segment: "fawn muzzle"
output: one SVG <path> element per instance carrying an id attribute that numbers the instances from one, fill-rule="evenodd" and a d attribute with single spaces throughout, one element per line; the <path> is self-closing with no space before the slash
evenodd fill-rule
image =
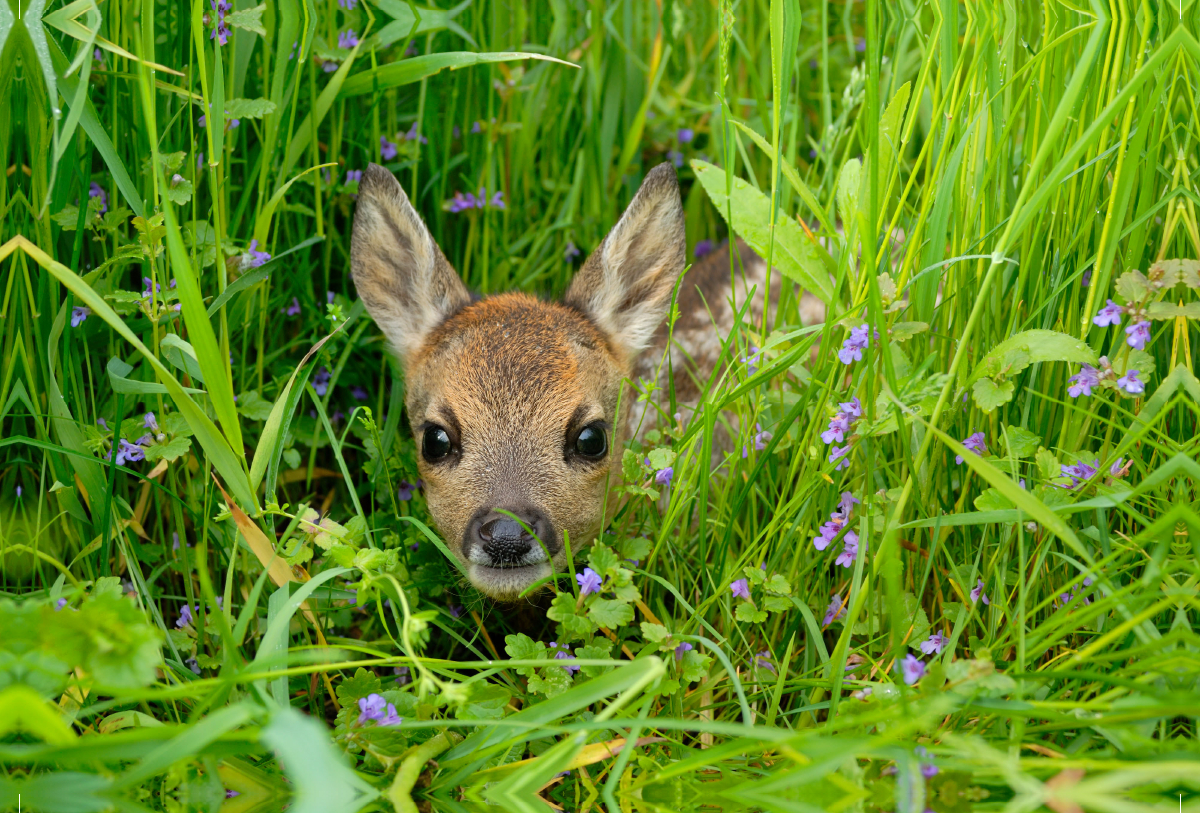
<path id="1" fill-rule="evenodd" d="M 480 510 L 468 525 L 464 536 L 463 551 L 466 559 L 472 563 L 492 568 L 518 568 L 542 563 L 557 554 L 560 548 L 552 523 L 543 512 L 533 506 L 520 506 L 502 509 Z"/>

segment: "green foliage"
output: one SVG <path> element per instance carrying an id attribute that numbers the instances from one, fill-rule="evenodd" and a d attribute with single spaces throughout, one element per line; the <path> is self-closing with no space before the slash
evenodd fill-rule
<path id="1" fill-rule="evenodd" d="M 1197 178 L 1195 10 L 1051 7 L 828 5 L 797 0 L 592 4 L 465 3 L 442 9 L 403 2 L 157 7 L 114 0 L 28 7 L 0 32 L 0 150 L 0 360 L 0 809 L 69 810 L 538 810 L 544 800 L 563 810 L 1136 810 L 1191 784 L 1197 708 L 1189 646 L 1195 630 L 1200 324 L 1200 248 L 1192 205 Z M 742 313 L 714 376 L 624 394 L 659 411 L 656 428 L 627 443 L 601 541 L 571 538 L 574 560 L 536 595 L 499 606 L 474 593 L 449 562 L 423 493 L 402 378 L 347 280 L 358 171 L 375 161 L 394 173 L 470 289 L 557 295 L 614 223 L 647 171 L 664 160 L 678 165 L 690 260 L 703 241 L 739 237 L 770 262 L 778 302 L 764 317 L 738 288 L 731 303 Z M 451 212 L 454 195 L 483 189 L 505 206 Z M 865 338 L 861 358 L 839 359 L 852 330 Z M 839 414 L 850 422 L 835 442 L 821 438 Z M 1117 325 L 1092 321 L 1111 298 Z M 586 567 L 601 588 L 580 594 Z M 704 291 L 714 316 L 728 304 Z"/>

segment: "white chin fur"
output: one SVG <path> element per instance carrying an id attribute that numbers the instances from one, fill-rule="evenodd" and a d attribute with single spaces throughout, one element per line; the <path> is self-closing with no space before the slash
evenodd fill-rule
<path id="1" fill-rule="evenodd" d="M 539 563 L 513 568 L 496 568 L 473 562 L 468 565 L 468 578 L 477 589 L 494 599 L 501 600 L 512 600 L 517 598 L 527 587 L 535 582 L 551 575 L 553 571 L 550 562 L 544 561 Z"/>

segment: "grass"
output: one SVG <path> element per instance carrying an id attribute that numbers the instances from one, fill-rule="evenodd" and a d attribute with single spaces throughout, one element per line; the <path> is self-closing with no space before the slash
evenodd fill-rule
<path id="1" fill-rule="evenodd" d="M 1084 810 L 1196 809 L 1197 449 L 1200 251 L 1197 217 L 1197 6 L 845 2 L 469 3 L 445 11 L 399 3 L 281 3 L 220 12 L 232 32 L 218 47 L 210 5 L 85 0 L 0 27 L 3 242 L 0 253 L 0 809 L 101 810 L 531 810 Z M 466 589 L 443 554 L 416 483 L 415 448 L 401 414 L 403 385 L 347 280 L 356 170 L 381 160 L 400 178 L 453 264 L 472 288 L 558 294 L 619 215 L 647 170 L 664 159 L 680 163 L 690 251 L 735 229 L 787 277 L 789 295 L 772 325 L 739 323 L 696 419 L 629 452 L 624 507 L 601 543 L 575 557 L 609 579 L 604 593 L 582 597 L 567 578 L 541 631 Z M 829 321 L 800 329 L 796 284 L 825 292 Z M 709 472 L 713 428 L 737 416 L 739 449 Z M 452 213 L 446 202 L 482 188 L 505 205 Z M 854 396 L 862 406 L 839 441 L 820 438 Z M 1116 327 L 1092 323 L 1109 298 L 1126 307 Z M 1070 394 L 1090 366 L 1101 372 L 1090 394 Z M 670 466 L 671 486 L 651 494 L 653 471 Z M 1125 329 L 1145 319 L 1150 337 L 1131 346 Z M 650 395 L 669 416 L 673 394 Z"/>

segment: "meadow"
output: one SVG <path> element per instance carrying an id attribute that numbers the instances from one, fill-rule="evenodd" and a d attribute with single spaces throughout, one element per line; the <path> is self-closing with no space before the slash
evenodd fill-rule
<path id="1" fill-rule="evenodd" d="M 0 5 L 0 683 L 0 811 L 363 811 L 1101 811 L 1200 810 L 1200 438 L 1200 43 L 1198 2 L 712 0 L 471 0 L 443 9 L 407 0 L 81 0 Z M 483 295 L 512 288 L 555 297 L 617 219 L 648 170 L 666 160 L 678 167 L 692 260 L 740 236 L 784 278 L 784 299 L 770 320 L 739 319 L 688 426 L 674 424 L 675 392 L 640 390 L 663 414 L 662 428 L 623 449 L 622 509 L 533 617 L 480 597 L 458 574 L 426 510 L 399 372 L 349 281 L 350 230 L 361 171 L 372 161 L 394 172 L 464 282 Z M 801 290 L 826 303 L 824 323 L 800 325 Z M 603 579 L 601 589 L 580 589 L 585 567 Z"/>

